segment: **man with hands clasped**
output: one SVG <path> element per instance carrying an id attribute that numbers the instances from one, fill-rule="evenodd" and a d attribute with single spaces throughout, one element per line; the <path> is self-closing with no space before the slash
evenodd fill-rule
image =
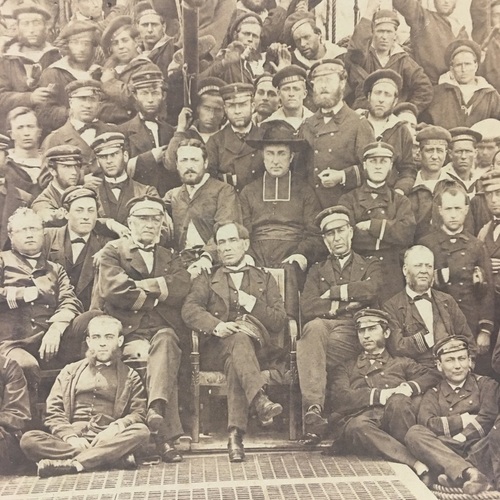
<path id="1" fill-rule="evenodd" d="M 393 357 L 386 349 L 386 341 L 390 334 L 388 313 L 375 309 L 365 309 L 357 312 L 354 318 L 357 333 L 363 352 L 357 357 L 342 364 L 334 370 L 331 390 L 335 397 L 335 412 L 332 419 L 337 421 L 336 430 L 335 450 L 341 446 L 358 451 L 381 455 L 390 460 L 410 466 L 425 483 L 428 478 L 428 468 L 408 451 L 403 443 L 408 429 L 416 424 L 416 411 L 419 402 L 414 399 L 438 382 L 439 377 L 436 372 L 408 358 L 402 357 Z"/>
<path id="2" fill-rule="evenodd" d="M 122 468 L 136 468 L 136 462 L 132 452 L 149 438 L 149 431 L 144 423 L 146 412 L 146 394 L 138 373 L 121 361 L 121 348 L 124 340 L 120 321 L 107 315 L 100 315 L 89 321 L 86 341 L 88 348 L 86 359 L 68 365 L 59 374 L 47 400 L 47 415 L 44 422 L 50 433 L 37 430 L 26 432 L 21 441 L 21 447 L 28 458 L 38 462 L 38 476 L 45 477 L 76 473 L 112 465 Z"/>
<path id="3" fill-rule="evenodd" d="M 438 368 L 444 379 L 423 396 L 418 415 L 418 424 L 409 430 L 405 439 L 408 449 L 419 459 L 429 466 L 432 472 L 438 474 L 438 482 L 445 486 L 462 487 L 465 493 L 474 495 L 489 489 L 488 477 L 498 487 L 500 483 L 500 428 L 498 424 L 499 407 L 498 402 L 498 384 L 492 379 L 471 373 L 472 360 L 470 356 L 468 339 L 461 336 L 445 338 L 435 344 L 433 351 Z"/>

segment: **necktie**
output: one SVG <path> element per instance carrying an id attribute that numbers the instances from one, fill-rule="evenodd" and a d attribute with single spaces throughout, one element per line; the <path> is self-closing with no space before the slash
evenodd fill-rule
<path id="1" fill-rule="evenodd" d="M 244 140 L 247 135 L 248 134 L 244 133 L 235 132 L 235 134 L 241 141 L 245 141 Z"/>
<path id="2" fill-rule="evenodd" d="M 138 247 L 140 251 L 147 252 L 153 252 L 155 247 L 154 245 L 150 245 L 152 246 L 144 247 Z"/>
<path id="3" fill-rule="evenodd" d="M 332 110 L 327 111 L 323 110 L 321 110 L 321 113 L 323 117 L 334 117 L 335 115 L 334 111 Z"/>
<path id="4" fill-rule="evenodd" d="M 344 259 L 350 255 L 350 251 L 341 255 L 334 255 L 335 259 L 339 260 L 343 260 Z"/>
<path id="5" fill-rule="evenodd" d="M 235 273 L 241 273 L 250 269 L 250 266 L 246 265 L 242 267 L 237 269 L 231 269 L 227 267 L 223 267 L 223 272 L 228 274 Z"/>
<path id="6" fill-rule="evenodd" d="M 79 237 L 72 240 L 71 239 L 71 244 L 86 244 L 86 242 L 83 238 Z"/>
<path id="7" fill-rule="evenodd" d="M 493 217 L 492 222 L 495 227 L 500 225 L 500 218 L 494 218 Z"/>

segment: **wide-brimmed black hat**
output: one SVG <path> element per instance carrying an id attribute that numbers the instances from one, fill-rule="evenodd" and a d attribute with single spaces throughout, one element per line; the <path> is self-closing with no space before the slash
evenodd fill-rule
<path id="1" fill-rule="evenodd" d="M 246 143 L 253 148 L 258 149 L 263 149 L 263 146 L 275 144 L 284 144 L 290 147 L 292 151 L 297 151 L 303 149 L 307 143 L 304 139 L 298 139 L 297 132 L 293 126 L 284 120 L 272 120 L 261 123 L 261 127 L 264 131 L 262 139 L 246 140 Z"/>

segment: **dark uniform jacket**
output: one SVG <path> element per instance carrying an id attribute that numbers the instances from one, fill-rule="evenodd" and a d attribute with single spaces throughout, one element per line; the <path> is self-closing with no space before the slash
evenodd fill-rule
<path id="1" fill-rule="evenodd" d="M 301 306 L 304 322 L 317 318 L 331 319 L 340 316 L 352 317 L 357 310 L 367 307 L 377 305 L 378 292 L 383 282 L 383 277 L 379 261 L 371 258 L 364 258 L 353 252 L 341 269 L 337 258 L 330 256 L 323 262 L 314 264 L 309 271 L 301 298 Z M 341 301 L 341 287 L 345 284 L 347 288 L 348 303 L 342 300 L 336 316 L 332 317 L 330 311 L 332 300 Z M 321 296 L 329 289 L 331 298 L 322 300 Z"/>
<path id="2" fill-rule="evenodd" d="M 73 435 L 81 436 L 81 425 L 75 426 L 73 421 L 76 402 L 76 388 L 79 378 L 89 364 L 89 360 L 85 359 L 65 366 L 57 378 L 47 400 L 47 410 L 44 422 L 50 433 L 56 437 L 63 439 Z M 112 418 L 125 428 L 137 423 L 144 423 L 146 414 L 146 394 L 141 380 L 137 372 L 118 359 L 116 363 L 117 379 L 116 398 L 114 404 Z"/>
<path id="3" fill-rule="evenodd" d="M 352 246 L 355 251 L 364 256 L 372 256 L 380 260 L 384 276 L 384 286 L 380 291 L 381 295 L 380 300 L 384 301 L 391 297 L 403 288 L 404 282 L 401 270 L 400 258 L 406 248 L 412 245 L 415 227 L 415 220 L 409 200 L 404 196 L 391 189 L 386 185 L 378 188 L 372 188 L 365 182 L 362 186 L 340 197 L 339 203 L 347 207 L 351 212 L 354 222 L 370 221 L 369 231 L 361 230 L 354 226 L 354 234 Z M 377 193 L 377 198 L 372 197 L 372 192 Z"/>
<path id="4" fill-rule="evenodd" d="M 119 124 L 126 122 L 136 115 L 135 101 L 130 84 L 132 77 L 137 73 L 144 71 L 160 71 L 160 68 L 145 56 L 139 55 L 123 67 L 115 77 L 105 82 L 102 86 L 104 94 L 104 99 L 99 113 L 100 118 L 110 123 Z M 109 68 L 114 69 L 116 65 L 116 60 L 111 56 L 103 66 L 103 69 Z"/>
<path id="5" fill-rule="evenodd" d="M 252 243 L 252 252 L 260 265 L 273 266 L 293 254 L 300 254 L 306 257 L 309 263 L 313 262 L 323 248 L 323 244 L 317 227 L 314 223 L 315 217 L 320 212 L 321 207 L 314 191 L 304 179 L 295 174 L 290 172 L 288 176 L 279 178 L 279 185 L 285 187 L 284 196 L 288 196 L 288 183 L 290 182 L 289 200 L 285 201 L 264 201 L 264 177 L 254 181 L 243 189 L 240 195 L 243 217 L 243 223 L 250 233 L 250 239 Z M 258 241 L 269 242 L 275 242 L 274 249 L 271 255 L 264 255 L 258 251 Z M 271 187 L 275 186 L 275 179 L 265 174 L 266 183 Z"/>
<path id="6" fill-rule="evenodd" d="M 495 224 L 491 220 L 481 228 L 478 235 L 478 239 L 485 244 L 487 254 L 489 258 L 500 258 L 500 236 L 495 242 L 494 237 Z M 493 274 L 495 290 L 497 294 L 500 293 L 500 274 L 498 273 Z"/>
<path id="7" fill-rule="evenodd" d="M 498 393 L 498 384 L 491 378 L 469 373 L 463 386 L 458 393 L 451 388 L 447 381 L 443 380 L 435 387 L 426 392 L 422 399 L 418 415 L 418 424 L 425 426 L 438 436 L 450 438 L 459 433 L 464 434 L 467 439 L 467 445 L 470 445 L 487 435 L 492 428 L 499 412 Z M 461 418 L 462 413 L 477 415 L 477 423 L 469 423 L 464 429 Z"/>
<path id="8" fill-rule="evenodd" d="M 472 235 L 466 232 L 451 236 L 440 229 L 423 238 L 419 243 L 433 251 L 435 259 L 434 267 L 437 271 L 433 286 L 438 289 L 451 295 L 456 301 L 466 317 L 470 328 L 475 336 L 482 329 L 492 332 L 494 317 L 494 295 L 493 278 L 490 261 L 483 243 Z M 485 284 L 484 287 L 475 287 L 473 283 L 473 273 L 476 266 L 481 268 Z M 445 282 L 442 276 L 442 268 L 449 268 L 449 281 Z"/>
<path id="9" fill-rule="evenodd" d="M 436 12 L 424 8 L 418 0 L 393 0 L 393 6 L 405 19 L 410 28 L 410 38 L 415 60 L 424 70 L 433 85 L 437 85 L 440 75 L 449 69 L 445 61 L 445 51 L 449 44 L 459 38 L 470 38 L 464 26 L 457 35 L 453 32 L 451 24 L 448 18 Z M 488 4 L 487 0 L 472 0 L 470 10 L 473 24 L 472 33 L 472 38 L 481 44 L 489 25 L 487 20 Z"/>
<path id="10" fill-rule="evenodd" d="M 19 207 L 29 207 L 34 199 L 41 193 L 41 188 L 37 182 L 33 182 L 30 176 L 15 160 L 8 156 L 5 165 L 5 186 L 4 202 L 0 222 L 0 249 L 3 249 L 8 239 L 7 228 L 8 219 Z"/>
<path id="11" fill-rule="evenodd" d="M 111 189 L 111 185 L 105 181 L 102 182 L 97 191 L 99 204 L 99 216 L 105 218 L 110 218 L 114 219 L 125 226 L 126 224 L 128 213 L 127 203 L 133 198 L 144 195 L 158 197 L 158 193 L 155 187 L 151 185 L 145 185 L 131 179 L 127 178 L 126 184 L 122 188 L 118 200 L 116 199 L 114 194 Z"/>
<path id="12" fill-rule="evenodd" d="M 151 151 L 156 145 L 151 131 L 145 126 L 144 121 L 138 113 L 135 117 L 119 126 L 120 131 L 126 136 L 128 143 L 128 149 L 130 158 L 136 158 L 136 162 L 135 171 L 133 175 L 134 180 L 147 185 L 154 185 L 162 197 L 167 191 L 172 188 L 181 184 L 176 170 L 170 172 L 165 169 L 161 160 L 157 163 Z M 158 126 L 159 147 L 168 145 L 174 133 L 174 128 L 162 120 L 157 120 Z"/>
<path id="13" fill-rule="evenodd" d="M 379 358 L 372 363 L 365 353 L 360 354 L 357 358 L 348 361 L 339 365 L 333 372 L 332 389 L 333 399 L 335 406 L 335 411 L 343 416 L 341 425 L 345 425 L 351 418 L 373 408 L 381 407 L 380 398 L 381 390 L 394 388 L 405 382 L 413 389 L 413 397 L 424 393 L 439 381 L 439 375 L 435 370 L 431 370 L 410 358 L 402 357 L 393 357 L 385 349 Z"/>
<path id="14" fill-rule="evenodd" d="M 388 341 L 388 349 L 393 355 L 406 356 L 429 366 L 434 366 L 434 360 L 431 347 L 425 342 L 424 336 L 428 333 L 424 322 L 417 308 L 404 289 L 385 303 L 383 307 L 389 314 L 391 318 L 390 324 L 391 334 Z M 434 338 L 435 342 L 446 336 L 462 335 L 468 338 L 472 351 L 476 349 L 476 344 L 465 317 L 455 300 L 448 294 L 432 289 Z"/>
<path id="15" fill-rule="evenodd" d="M 215 223 L 229 221 L 241 222 L 241 208 L 235 191 L 233 187 L 216 179 L 209 178 L 194 194 L 191 199 L 185 185 L 173 189 L 166 195 L 166 201 L 171 204 L 172 217 L 174 225 L 174 238 L 177 250 L 181 251 L 185 249 L 188 226 L 191 221 L 200 236 L 207 245 L 205 249 L 215 254 L 215 247 L 213 239 Z"/>
<path id="16" fill-rule="evenodd" d="M 393 160 L 393 166 L 387 178 L 387 183 L 392 189 L 401 189 L 405 195 L 410 191 L 415 182 L 417 171 L 414 163 L 412 150 L 413 146 L 413 139 L 406 125 L 394 115 L 392 115 L 388 118 L 387 127 L 380 135 L 376 137 L 376 141 L 382 141 L 387 143 L 393 147 L 395 152 Z M 362 114 L 367 117 L 368 111 Z"/>
<path id="17" fill-rule="evenodd" d="M 31 420 L 29 398 L 26 380 L 22 370 L 15 361 L 0 354 L 0 428 L 12 433 L 23 430 Z"/>
<path id="18" fill-rule="evenodd" d="M 180 317 L 180 307 L 189 289 L 190 281 L 190 276 L 184 267 L 179 257 L 172 250 L 156 245 L 154 252 L 154 268 L 150 274 L 136 244 L 128 238 L 109 242 L 103 249 L 100 262 L 93 303 L 94 307 L 99 305 L 102 310 L 121 321 L 125 335 L 135 332 L 139 328 L 144 317 L 154 312 L 160 315 L 166 326 L 172 327 L 179 333 L 183 326 Z M 165 299 L 166 288 L 169 293 Z"/>
<path id="19" fill-rule="evenodd" d="M 397 72 L 402 78 L 402 88 L 398 97 L 398 102 L 412 102 L 421 113 L 430 103 L 433 95 L 433 90 L 430 80 L 423 70 L 402 47 L 396 44 L 385 66 L 382 66 L 371 43 L 373 34 L 371 21 L 362 17 L 355 28 L 350 40 L 345 62 L 349 68 L 349 80 L 351 88 L 355 89 L 356 100 L 353 106 L 354 109 L 368 107 L 366 98 L 363 92 L 363 82 L 370 73 L 380 69 L 391 69 Z"/>
<path id="20" fill-rule="evenodd" d="M 48 227 L 60 226 L 66 224 L 66 219 L 60 214 L 55 212 L 63 205 L 61 204 L 62 198 L 62 194 L 54 185 L 51 181 L 46 188 L 34 199 L 31 205 L 31 208 L 42 217 L 45 226 Z"/>
<path id="21" fill-rule="evenodd" d="M 309 145 L 308 151 L 300 159 L 303 163 L 298 165 L 299 171 L 305 174 L 309 183 L 315 190 L 322 207 L 326 208 L 336 204 L 341 195 L 360 185 L 362 181 L 361 167 L 364 147 L 374 141 L 373 129 L 365 118 L 360 116 L 344 104 L 340 111 L 325 124 L 324 119 L 320 111 L 305 120 L 299 130 L 299 135 L 307 141 Z M 332 188 L 323 188 L 318 175 L 327 168 L 345 171 L 346 181 L 344 186 L 338 185 Z"/>
<path id="22" fill-rule="evenodd" d="M 483 78 L 478 77 L 479 82 L 477 89 L 469 101 L 465 103 L 461 92 L 459 88 L 456 84 L 445 82 L 436 86 L 434 92 L 434 97 L 432 102 L 424 113 L 422 118 L 425 122 L 440 126 L 449 129 L 456 127 L 469 127 L 482 120 L 490 118 L 500 119 L 500 94 L 488 83 Z"/>
<path id="23" fill-rule="evenodd" d="M 243 187 L 263 174 L 263 162 L 261 152 L 251 147 L 243 140 L 237 137 L 229 122 L 226 126 L 209 138 L 206 146 L 208 154 L 208 171 L 215 177 L 234 186 L 239 193 Z M 261 140 L 263 131 L 254 124 L 245 138 L 247 140 Z M 231 177 L 236 176 L 235 180 Z"/>
<path id="24" fill-rule="evenodd" d="M 63 266 L 75 290 L 75 294 L 82 303 L 85 311 L 89 310 L 94 279 L 94 270 L 93 257 L 106 243 L 110 239 L 99 235 L 92 231 L 88 240 L 78 257 L 76 262 L 73 262 L 72 255 L 72 248 L 67 226 L 58 228 L 45 228 L 45 235 L 44 252 L 46 253 L 47 259 Z"/>
<path id="25" fill-rule="evenodd" d="M 45 151 L 52 147 L 66 144 L 79 147 L 82 151 L 84 174 L 99 172 L 99 167 L 94 153 L 90 146 L 85 142 L 69 120 L 56 130 L 52 129 L 53 130 L 45 139 L 42 144 L 42 149 Z M 96 132 L 95 136 L 108 132 L 115 132 L 119 130 L 116 125 L 106 123 L 100 120 L 96 120 L 92 125 Z M 40 182 L 43 187 L 46 187 L 51 177 L 46 166 L 44 166 L 40 175 Z"/>
<path id="26" fill-rule="evenodd" d="M 5 119 L 10 111 L 16 107 L 21 106 L 32 107 L 31 94 L 39 85 L 39 81 L 42 71 L 61 57 L 58 49 L 50 44 L 46 44 L 42 55 L 38 61 L 34 61 L 22 53 L 20 43 L 12 43 L 0 58 L 0 115 Z M 2 123 L 0 129 L 5 133 L 7 128 L 6 124 Z"/>
<path id="27" fill-rule="evenodd" d="M 206 335 L 211 335 L 216 326 L 221 322 L 231 321 L 235 319 L 230 317 L 230 310 L 238 310 L 238 293 L 234 286 L 230 286 L 228 276 L 224 267 L 220 267 L 211 274 L 204 272 L 193 281 L 191 289 L 182 308 L 182 318 L 188 327 Z M 250 314 L 258 319 L 270 333 L 271 338 L 283 330 L 286 318 L 283 301 L 276 282 L 271 274 L 263 269 L 252 266 L 247 266 L 242 281 L 241 290 L 256 297 L 256 303 Z"/>
<path id="28" fill-rule="evenodd" d="M 0 253 L 0 322 L 3 326 L 0 330 L 0 341 L 2 350 L 38 343 L 52 322 L 60 321 L 69 323 L 82 312 L 82 305 L 75 295 L 74 290 L 64 269 L 61 265 L 46 260 L 43 255 L 38 258 L 36 266 L 33 268 L 26 258 L 15 251 L 5 251 Z M 39 293 L 37 299 L 31 302 L 24 302 L 24 288 L 36 286 Z M 15 287 L 17 308 L 11 309 L 7 301 L 7 295 L 10 287 Z"/>
<path id="29" fill-rule="evenodd" d="M 46 132 L 50 132 L 62 127 L 68 118 L 69 101 L 64 87 L 69 83 L 80 78 L 69 65 L 67 57 L 63 57 L 46 68 L 41 74 L 38 86 L 45 87 L 53 84 L 53 96 L 45 105 L 37 107 L 37 114 L 39 118 L 39 124 Z M 89 80 L 93 78 L 97 79 L 101 70 L 100 66 L 94 64 L 88 69 Z"/>

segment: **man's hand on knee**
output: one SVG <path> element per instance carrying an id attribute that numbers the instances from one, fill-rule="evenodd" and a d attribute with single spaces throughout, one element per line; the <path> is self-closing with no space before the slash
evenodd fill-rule
<path id="1" fill-rule="evenodd" d="M 66 442 L 76 449 L 76 450 L 83 451 L 89 448 L 90 448 L 91 445 L 88 440 L 82 437 L 73 436 L 75 437 L 66 438 Z"/>
<path id="2" fill-rule="evenodd" d="M 213 331 L 213 335 L 218 337 L 223 338 L 230 336 L 240 331 L 239 325 L 234 322 L 220 322 Z"/>

